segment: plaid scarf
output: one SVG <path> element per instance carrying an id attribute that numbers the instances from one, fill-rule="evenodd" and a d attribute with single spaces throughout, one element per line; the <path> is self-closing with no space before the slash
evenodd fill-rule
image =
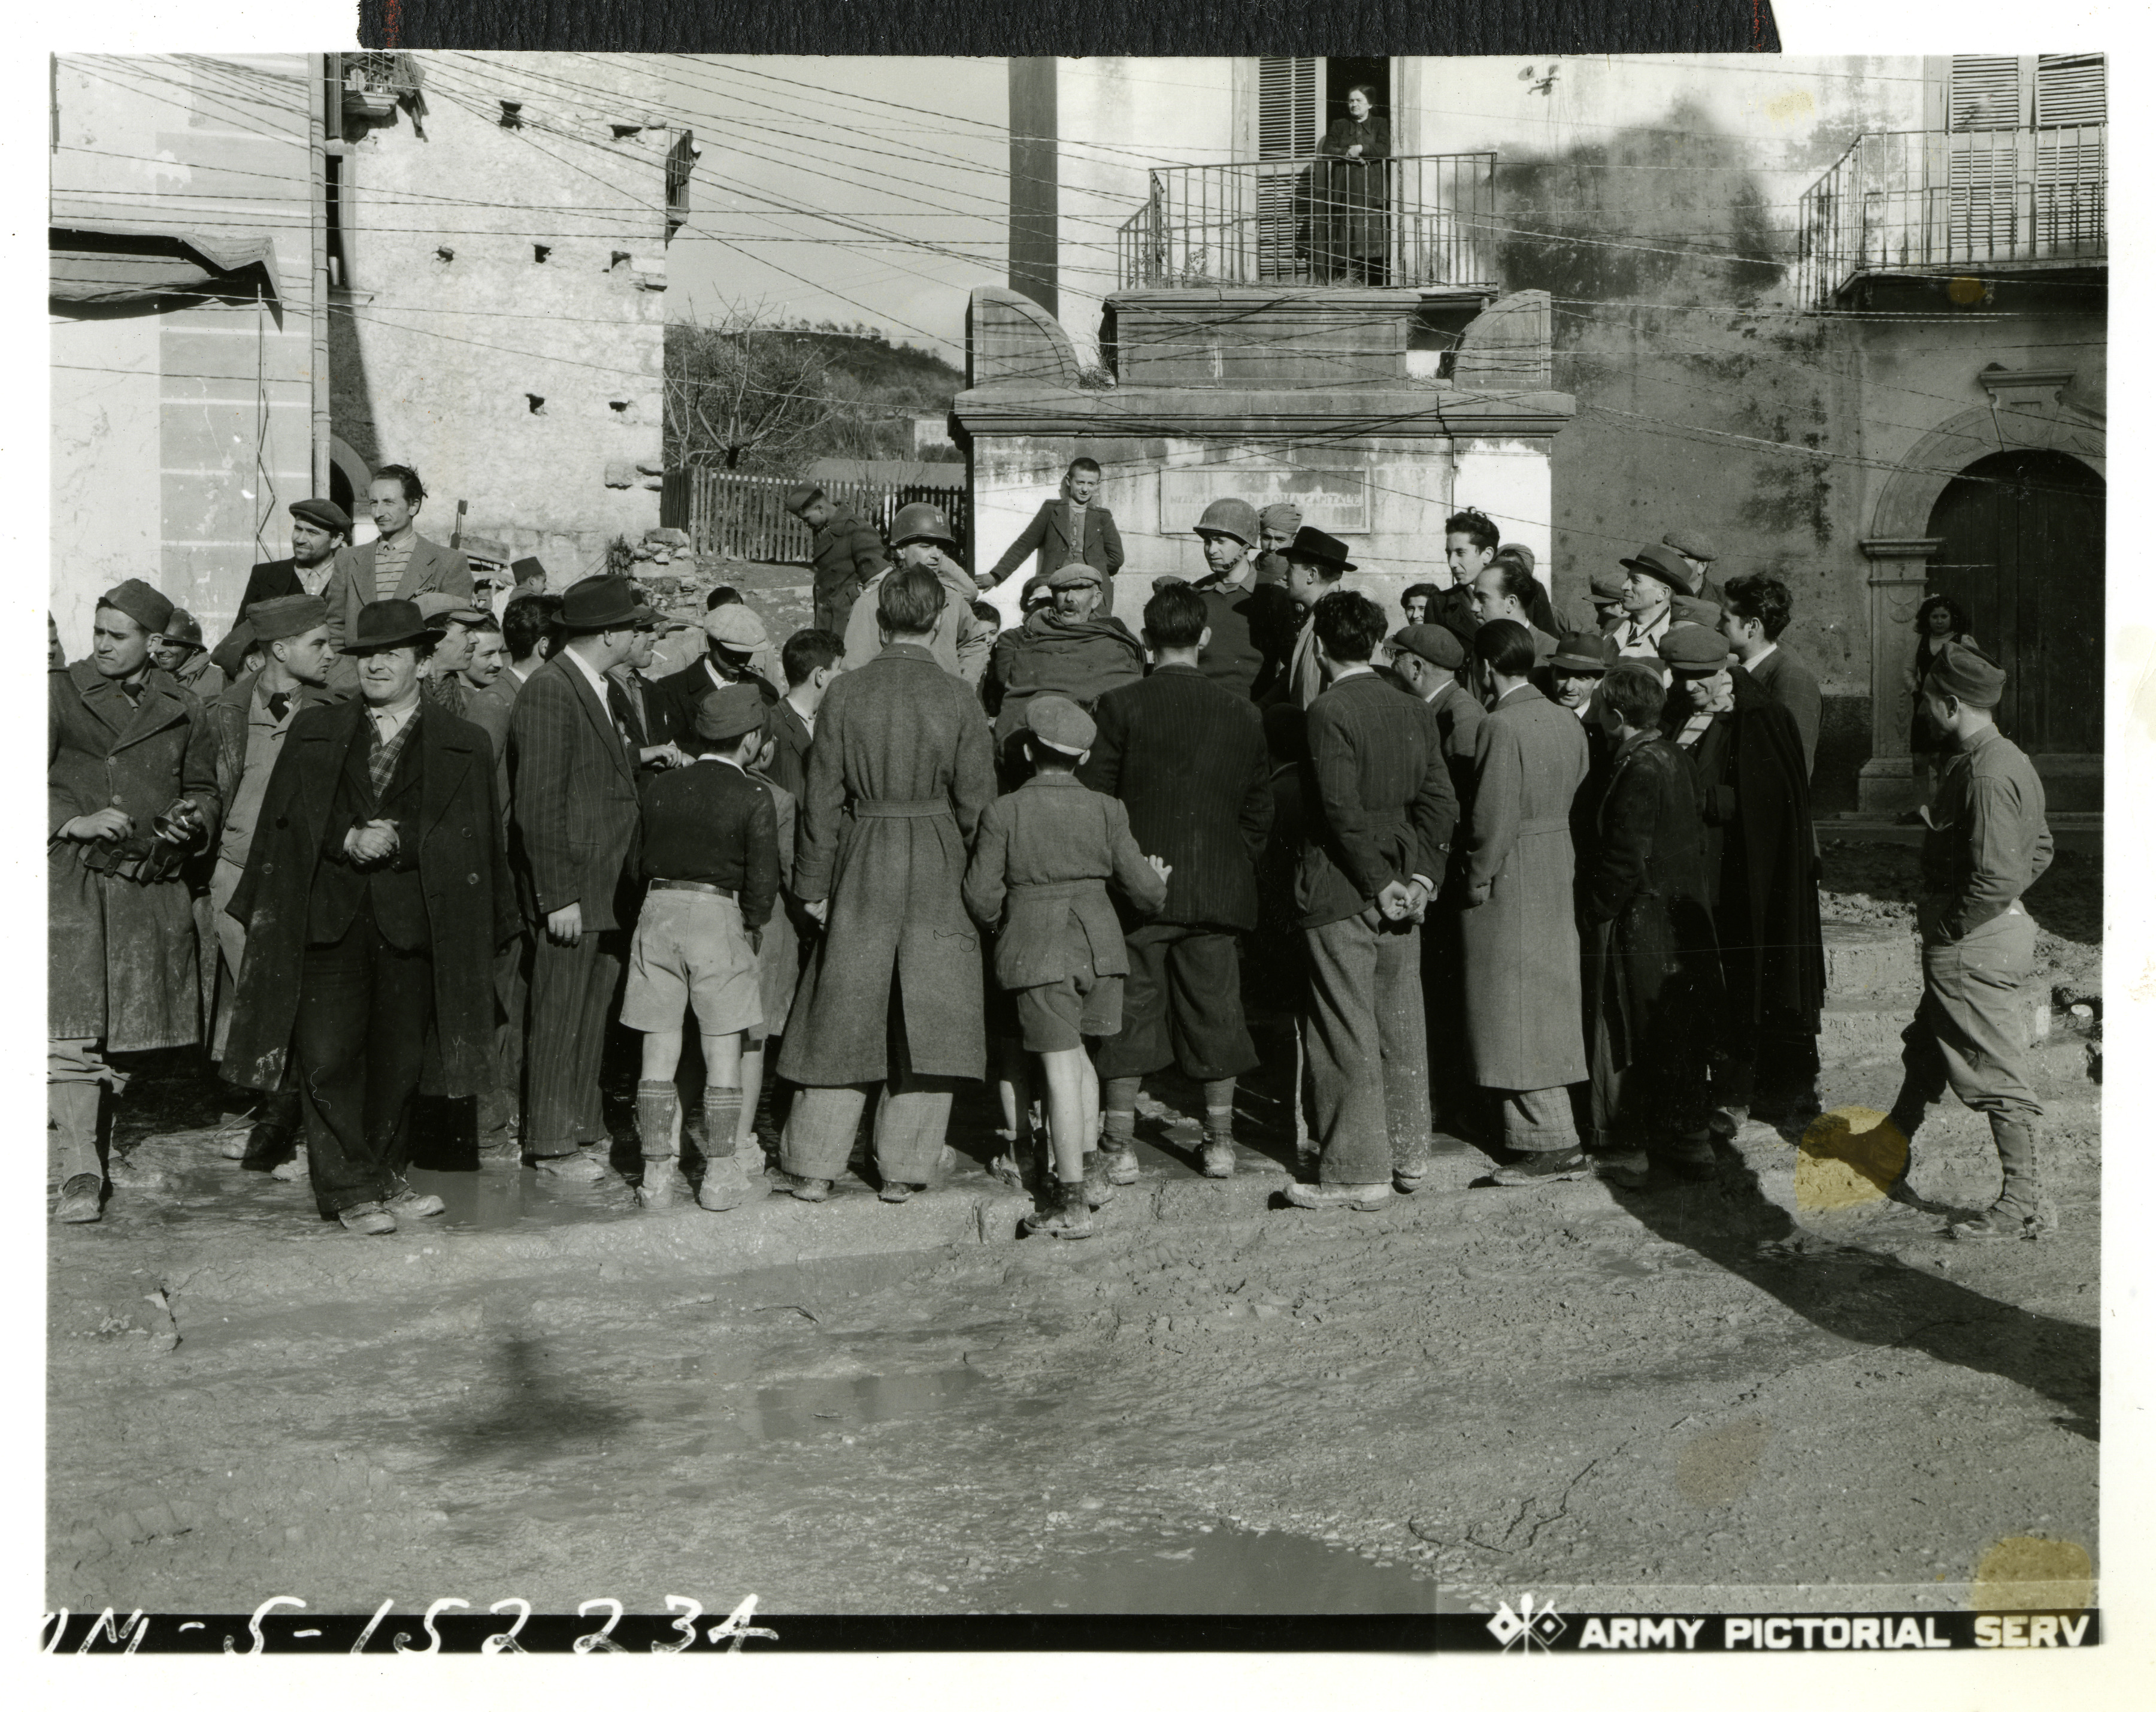
<path id="1" fill-rule="evenodd" d="M 373 805 L 378 806 L 390 785 L 399 758 L 424 715 L 424 708 L 416 711 L 386 743 L 382 738 L 379 727 L 370 716 L 367 720 L 370 737 L 367 765 L 373 795 Z"/>

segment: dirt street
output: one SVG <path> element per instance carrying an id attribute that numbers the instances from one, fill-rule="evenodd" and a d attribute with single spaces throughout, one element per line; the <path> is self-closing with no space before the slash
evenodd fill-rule
<path id="1" fill-rule="evenodd" d="M 1829 1065 L 1826 1118 L 1799 1145 L 1751 1124 L 1707 1185 L 1467 1189 L 1480 1156 L 1442 1161 L 1426 1190 L 1373 1215 L 1273 1210 L 1293 1146 L 1281 1120 L 1280 1041 L 1249 1097 L 1245 1170 L 1224 1184 L 1194 1175 L 1188 1090 L 1166 1086 L 1146 1123 L 1147 1170 L 1082 1244 L 1013 1239 L 1024 1200 L 986 1183 L 987 1106 L 963 1102 L 951 1186 L 894 1208 L 851 1183 L 826 1207 L 776 1200 L 734 1215 L 636 1213 L 620 1185 L 547 1195 L 513 1171 L 430 1173 L 452 1214 L 388 1239 L 354 1239 L 316 1221 L 305 1194 L 214 1157 L 214 1092 L 180 1065 L 154 1066 L 131 1096 L 117 1140 L 134 1174 L 167 1186 L 119 1189 L 104 1225 L 52 1231 L 48 1601 L 54 1607 L 244 1612 L 277 1592 L 324 1610 L 418 1612 L 441 1596 L 566 1612 L 599 1596 L 657 1612 L 671 1592 L 721 1612 L 752 1591 L 766 1612 L 1371 1611 L 1485 1607 L 1527 1587 L 1572 1609 L 1852 1609 L 2083 1602 L 2097 1546 L 2097 1021 L 2061 1010 L 2037 1056 L 2065 1231 L 2046 1244 L 1954 1245 L 1932 1217 L 1881 1201 L 1867 1139 L 1898 1080 L 1884 1022 Z M 1982 1205 L 1997 1182 L 1977 1120 L 1949 1106 L 1922 1134 L 1916 1181 L 1941 1206 Z"/>

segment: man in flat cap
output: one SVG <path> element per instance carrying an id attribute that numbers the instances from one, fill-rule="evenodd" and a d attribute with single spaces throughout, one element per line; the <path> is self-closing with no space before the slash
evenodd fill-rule
<path id="1" fill-rule="evenodd" d="M 787 1026 L 778 1072 L 801 1087 L 784 1127 L 781 1159 L 797 1198 L 822 1200 L 844 1171 L 866 1098 L 880 1085 L 874 1149 L 886 1198 L 901 1200 L 933 1175 L 946 1129 L 954 1081 L 981 1079 L 985 1062 L 980 940 L 960 897 L 966 857 L 981 813 L 996 793 L 990 735 L 974 692 L 932 651 L 944 605 L 955 596 L 933 568 L 910 564 L 878 582 L 879 637 L 831 686 L 819 710 L 797 837 L 793 892 L 824 930 L 809 957 Z"/>
<path id="2" fill-rule="evenodd" d="M 883 545 L 874 527 L 859 517 L 849 501 L 833 499 L 814 483 L 796 486 L 786 496 L 786 507 L 812 532 L 811 549 L 814 626 L 843 634 L 858 594 L 888 564 Z"/>
<path id="3" fill-rule="evenodd" d="M 1255 702 L 1267 697 L 1284 667 L 1300 615 L 1285 592 L 1285 560 L 1281 583 L 1266 583 L 1258 576 L 1253 538 L 1265 537 L 1262 517 L 1240 499 L 1227 498 L 1210 503 L 1196 526 L 1209 573 L 1193 585 L 1206 601 L 1209 637 L 1199 667 L 1215 683 Z M 1276 523 L 1294 507 L 1268 507 Z"/>
<path id="4" fill-rule="evenodd" d="M 326 498 L 310 497 L 290 504 L 292 553 L 286 558 L 256 563 L 252 568 L 238 609 L 241 618 L 262 600 L 300 594 L 322 595 L 331 573 L 336 553 L 349 542 L 352 522 L 345 510 Z"/>
<path id="5" fill-rule="evenodd" d="M 938 666 L 970 686 L 979 686 L 998 632 L 972 610 L 978 592 L 973 578 L 957 562 L 958 542 L 947 513 L 939 506 L 923 501 L 901 506 L 891 521 L 891 543 L 897 562 L 893 569 L 924 568 L 934 573 L 949 595 L 937 619 L 930 650 Z M 873 656 L 880 645 L 880 620 L 877 591 L 892 573 L 883 570 L 865 584 L 843 630 L 847 660 L 855 666 Z"/>
<path id="6" fill-rule="evenodd" d="M 1616 635 L 1620 657 L 1640 659 L 1661 671 L 1664 666 L 1658 645 L 1675 621 L 1671 605 L 1673 596 L 1689 594 L 1687 575 L 1681 559 L 1672 548 L 1651 543 L 1620 563 L 1625 573 L 1621 599 L 1623 615 L 1609 633 Z"/>
<path id="7" fill-rule="evenodd" d="M 1780 646 L 1780 639 L 1791 620 L 1792 603 L 1788 587 L 1779 579 L 1762 573 L 1732 578 L 1723 587 L 1720 626 L 1745 671 L 1790 713 L 1799 733 L 1808 779 L 1812 769 L 1821 722 L 1821 695 L 1818 680 L 1809 669 Z"/>
<path id="8" fill-rule="evenodd" d="M 606 1139 L 598 1082 L 608 1008 L 619 981 L 635 908 L 634 852 L 638 833 L 637 755 L 608 699 L 607 672 L 630 657 L 639 626 L 652 617 L 626 578 L 595 575 L 565 590 L 556 625 L 562 641 L 518 692 L 509 732 L 512 795 L 510 856 L 534 940 L 525 1029 L 522 1150 L 534 1167 L 558 1180 L 593 1183 L 605 1176 Z"/>
<path id="9" fill-rule="evenodd" d="M 1579 627 L 1591 633 L 1609 634 L 1624 620 L 1625 575 L 1618 570 L 1596 570 L 1591 573 L 1589 580 L 1589 606 L 1592 620 Z"/>
<path id="10" fill-rule="evenodd" d="M 1963 1103 L 1987 1117 L 2002 1170 L 2001 1193 L 1989 1208 L 1949 1226 L 1958 1240 L 2037 1238 L 2057 1229 L 2057 1213 L 2041 1186 L 2038 1131 L 2045 1113 L 2027 1078 L 2027 985 L 2035 970 L 2036 926 L 2020 899 L 2050 866 L 2054 851 L 2041 780 L 2027 757 L 1994 723 L 2007 674 L 1975 650 L 1950 640 L 1937 652 L 1921 686 L 1925 709 L 1953 747 L 1938 803 L 1928 811 L 1922 860 L 1924 889 L 1918 911 L 1924 989 L 1916 1016 L 1903 1034 L 1904 1082 L 1888 1115 L 1888 1134 L 1897 1146 L 1915 1135 L 1929 1108 L 1950 1087 Z M 1888 1191 L 1897 1200 L 1918 1206 L 1905 1154 Z"/>
<path id="11" fill-rule="evenodd" d="M 210 1056 L 222 1060 L 244 961 L 246 928 L 228 911 L 247 866 L 273 767 L 300 711 L 333 700 L 326 687 L 329 668 L 326 610 L 318 598 L 288 594 L 259 601 L 246 620 L 264 658 L 261 669 L 235 681 L 212 707 L 210 718 L 216 741 L 216 775 L 224 811 L 208 890 L 220 971 Z M 254 1170 L 273 1170 L 292 1158 L 301 1122 L 297 1082 L 289 1075 L 280 1087 L 262 1095 L 249 1134 L 225 1151 Z M 304 1173 L 304 1153 L 294 1163 Z"/>
<path id="12" fill-rule="evenodd" d="M 188 851 L 208 847 L 220 815 L 213 733 L 206 708 L 152 663 L 151 650 L 170 619 L 172 604 L 154 588 L 131 578 L 101 596 L 95 610 L 91 656 L 49 673 L 48 933 L 49 1122 L 57 1156 L 58 1221 L 89 1223 L 100 1218 L 105 1173 L 97 1142 L 101 1091 L 123 1089 L 126 1078 L 106 1056 L 192 1045 L 201 1038 L 200 946 L 187 887 L 179 871 Z"/>
<path id="13" fill-rule="evenodd" d="M 362 606 L 384 598 L 412 600 L 424 592 L 439 591 L 454 596 L 468 606 L 475 598 L 472 574 L 464 553 L 419 535 L 416 524 L 427 495 L 418 472 L 407 465 L 382 465 L 369 484 L 367 506 L 378 532 L 377 540 L 338 550 L 322 597 L 329 611 L 331 637 L 341 650 L 332 669 L 331 687 L 348 695 L 357 686 L 356 669 L 341 650 Z"/>
<path id="14" fill-rule="evenodd" d="M 1818 1036 L 1825 988 L 1819 899 L 1819 863 L 1801 741 L 1794 720 L 1737 662 L 1722 631 L 1686 624 L 1666 631 L 1658 650 L 1681 695 L 1672 695 L 1665 731 L 1691 760 L 1705 830 L 1707 873 L 1727 998 L 1714 1073 L 1715 1133 L 1728 1139 L 1753 1113 L 1778 1118 L 1785 1129 L 1799 1129 L 1818 1113 Z M 1695 1147 L 1693 1162 L 1706 1170 L 1712 1161 Z"/>
<path id="15" fill-rule="evenodd" d="M 1089 710 L 1106 691 L 1138 681 L 1144 673 L 1144 652 L 1136 636 L 1120 621 L 1101 610 L 1102 573 L 1091 565 L 1075 561 L 1059 568 L 1048 579 L 1053 604 L 1026 618 L 1016 645 L 1000 656 L 1006 677 L 990 691 L 998 706 L 993 731 L 1007 786 L 1015 789 L 1026 775 L 1017 747 L 1024 741 L 1025 703 L 1036 694 L 1060 695 Z"/>
<path id="16" fill-rule="evenodd" d="M 978 580 L 981 589 L 991 589 L 1002 584 L 1029 553 L 1034 555 L 1034 574 L 1045 577 L 1073 560 L 1087 563 L 1102 573 L 1101 612 L 1113 614 L 1115 578 L 1126 557 L 1114 517 L 1098 499 L 1102 477 L 1101 465 L 1091 456 L 1073 459 L 1063 477 L 1058 497 L 1044 501 L 1035 515 L 994 565 Z"/>
<path id="17" fill-rule="evenodd" d="M 1096 1064 L 1103 1085 L 1103 1167 L 1111 1183 L 1136 1180 L 1135 1112 L 1142 1077 L 1174 1066 L 1201 1086 L 1206 1111 L 1200 1166 L 1210 1176 L 1232 1175 L 1236 1161 L 1232 1134 L 1235 1083 L 1260 1064 L 1243 1010 L 1239 938 L 1257 927 L 1256 862 L 1264 851 L 1274 814 L 1263 718 L 1248 697 L 1204 674 L 1213 603 L 1193 586 L 1173 582 L 1154 594 L 1144 609 L 1144 639 L 1153 664 L 1147 676 L 1101 695 L 1093 711 L 1096 730 L 1078 775 L 1082 783 L 1123 803 L 1139 846 L 1172 867 L 1163 907 L 1125 936 L 1129 964 L 1121 1028 L 1101 1045 Z"/>
<path id="18" fill-rule="evenodd" d="M 228 908 L 248 932 L 223 1067 L 231 1080 L 270 1092 L 296 1080 L 316 1208 L 358 1235 L 392 1234 L 400 1221 L 440 1214 L 444 1202 L 409 1187 L 410 1108 L 420 1089 L 452 1099 L 479 1095 L 490 1084 L 495 1033 L 494 959 L 514 929 L 515 911 L 494 799 L 492 753 L 484 733 L 421 696 L 419 669 L 439 632 L 408 599 L 363 605 L 345 646 L 359 667 L 358 697 L 299 711 L 272 767 L 245 869 Z"/>
<path id="19" fill-rule="evenodd" d="M 1686 570 L 1687 593 L 1719 606 L 1725 605 L 1722 586 L 1715 584 L 1707 573 L 1718 555 L 1707 534 L 1691 527 L 1666 531 L 1661 543 L 1678 553 Z"/>
<path id="20" fill-rule="evenodd" d="M 434 704 L 459 717 L 465 715 L 467 691 L 459 675 L 469 660 L 479 626 L 487 620 L 488 614 L 470 598 L 432 589 L 417 595 L 414 603 L 429 626 L 441 630 L 441 638 L 424 665 L 420 682 L 422 693 Z"/>
<path id="21" fill-rule="evenodd" d="M 701 621 L 707 644 L 704 657 L 658 681 L 651 693 L 662 733 L 679 743 L 693 736 L 696 707 L 713 691 L 738 683 L 755 688 L 767 706 L 778 699 L 778 691 L 752 666 L 755 655 L 769 645 L 768 630 L 757 614 L 744 603 L 737 601 L 707 609 Z"/>

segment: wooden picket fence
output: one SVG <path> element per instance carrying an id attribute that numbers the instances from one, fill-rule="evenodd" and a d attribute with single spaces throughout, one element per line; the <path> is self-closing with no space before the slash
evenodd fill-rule
<path id="1" fill-rule="evenodd" d="M 670 470 L 662 496 L 662 520 L 669 526 L 686 530 L 697 553 L 769 563 L 805 564 L 809 561 L 813 532 L 785 509 L 784 498 L 798 480 L 708 470 Z M 820 484 L 830 497 L 850 505 L 888 540 L 891 519 L 900 506 L 919 501 L 942 506 L 960 542 L 960 563 L 971 564 L 972 499 L 961 466 L 953 465 L 953 486 L 829 482 Z"/>

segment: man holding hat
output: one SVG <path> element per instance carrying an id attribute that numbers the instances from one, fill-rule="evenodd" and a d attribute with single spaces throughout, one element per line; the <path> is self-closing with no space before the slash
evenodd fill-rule
<path id="1" fill-rule="evenodd" d="M 766 705 L 750 686 L 732 683 L 706 696 L 697 706 L 690 738 L 696 759 L 679 770 L 648 778 L 642 790 L 639 869 L 648 887 L 635 927 L 621 1010 L 622 1025 L 644 1036 L 636 1111 L 644 1168 L 639 1197 L 645 1207 L 671 1206 L 682 1191 L 677 1165 L 681 1108 L 675 1084 L 685 1011 L 693 1009 L 703 1049 L 706 1171 L 697 1199 L 706 1210 L 727 1211 L 746 1199 L 750 1189 L 736 1148 L 743 1107 L 742 1062 L 745 1035 L 766 1026 L 759 974 L 761 942 L 779 893 L 780 860 L 774 799 L 747 771 L 762 747 L 767 726 Z"/>
<path id="2" fill-rule="evenodd" d="M 859 594 L 888 563 L 875 528 L 858 516 L 848 501 L 832 500 L 819 486 L 807 482 L 793 488 L 785 497 L 787 509 L 812 531 L 813 627 L 843 633 Z"/>
<path id="3" fill-rule="evenodd" d="M 1283 666 L 1298 615 L 1281 586 L 1263 582 L 1257 573 L 1252 539 L 1265 534 L 1260 517 L 1243 500 L 1225 497 L 1209 505 L 1196 526 L 1208 564 L 1208 574 L 1193 585 L 1205 599 L 1209 637 L 1199 666 L 1204 676 L 1232 692 L 1255 701 L 1268 696 Z M 1274 506 L 1264 515 L 1273 516 L 1295 508 Z"/>
<path id="4" fill-rule="evenodd" d="M 705 657 L 658 681 L 652 691 L 661 731 L 679 743 L 693 736 L 696 710 L 701 700 L 713 691 L 737 684 L 754 688 L 767 705 L 778 699 L 778 691 L 752 666 L 754 655 L 769 645 L 768 631 L 756 612 L 744 603 L 735 602 L 708 609 L 702 618 L 707 650 Z"/>
<path id="5" fill-rule="evenodd" d="M 216 774 L 223 813 L 208 893 L 221 973 L 212 1039 L 212 1058 L 223 1057 L 245 950 L 245 928 L 228 912 L 246 868 L 274 766 L 299 712 L 333 700 L 326 688 L 330 657 L 326 609 L 318 598 L 288 594 L 258 602 L 247 620 L 264 659 L 260 671 L 239 679 L 220 696 L 209 712 L 216 743 Z M 270 1169 L 290 1154 L 300 1127 L 298 1082 L 288 1076 L 280 1087 L 263 1095 L 255 1123 L 234 1155 L 255 1169 Z"/>
<path id="6" fill-rule="evenodd" d="M 328 499 L 311 497 L 293 502 L 288 508 L 292 522 L 292 557 L 255 564 L 252 568 L 238 609 L 242 619 L 262 600 L 300 594 L 322 595 L 331 573 L 336 553 L 349 542 L 352 522 L 344 509 Z"/>
<path id="7" fill-rule="evenodd" d="M 1025 704 L 1037 694 L 1060 695 L 1087 710 L 1106 692 L 1141 679 L 1146 665 L 1141 645 L 1122 622 L 1101 612 L 1102 573 L 1089 564 L 1075 561 L 1059 568 L 1048 579 L 1052 604 L 1027 617 L 1016 645 L 1000 656 L 1007 676 L 991 692 L 998 707 L 994 729 L 998 753 L 1008 766 L 1016 760 L 1013 745 L 1023 738 Z"/>
<path id="8" fill-rule="evenodd" d="M 1690 594 L 1686 572 L 1681 557 L 1672 549 L 1658 543 L 1642 547 L 1636 554 L 1619 562 L 1626 573 L 1620 600 L 1623 615 L 1612 632 L 1617 638 L 1619 656 L 1644 660 L 1661 669 L 1662 663 L 1657 647 L 1674 622 L 1670 605 L 1674 594 Z"/>
<path id="9" fill-rule="evenodd" d="M 983 590 L 1000 585 L 1029 553 L 1035 555 L 1034 574 L 1045 577 L 1074 560 L 1089 564 L 1101 573 L 1103 594 L 1101 611 L 1112 615 L 1114 579 L 1126 557 L 1113 515 L 1097 499 L 1102 477 L 1101 465 L 1091 457 L 1079 457 L 1069 465 L 1058 497 L 1046 501 L 1005 553 L 978 581 Z"/>
<path id="10" fill-rule="evenodd" d="M 925 568 L 935 574 L 947 593 L 930 646 L 931 655 L 946 671 L 971 686 L 981 684 L 997 631 L 972 610 L 978 592 L 973 578 L 957 563 L 957 542 L 945 512 L 933 504 L 917 502 L 901 507 L 892 521 L 891 537 L 899 569 Z M 879 592 L 893 572 L 879 571 L 863 588 L 845 624 L 844 640 L 847 661 L 856 663 L 872 658 L 881 645 Z"/>
<path id="11" fill-rule="evenodd" d="M 1687 624 L 1666 631 L 1658 650 L 1691 712 L 1686 717 L 1674 697 L 1665 729 L 1691 760 L 1704 825 L 1707 874 L 1727 997 L 1715 1074 L 1716 1131 L 1726 1139 L 1735 1134 L 1766 1087 L 1788 1126 L 1801 1127 L 1817 1113 L 1817 1039 L 1825 993 L 1825 967 L 1819 904 L 1819 864 L 1801 739 L 1793 719 L 1736 661 L 1721 630 Z"/>
<path id="12" fill-rule="evenodd" d="M 1924 890 L 1918 908 L 1924 994 L 1903 1038 L 1904 1082 L 1890 1111 L 1887 1128 L 1896 1141 L 1909 1140 L 1946 1089 L 1988 1119 L 2002 1170 L 2001 1194 L 1987 1210 L 1949 1226 L 1957 1240 L 2041 1238 L 2058 1228 L 2057 1211 L 2042 1189 L 2038 1134 L 2044 1111 L 2027 1079 L 2027 985 L 2035 969 L 2036 927 L 2020 898 L 2047 871 L 2054 854 L 2041 780 L 2025 754 L 1999 731 L 1995 720 L 2007 674 L 1973 647 L 1950 640 L 1936 654 L 1920 687 L 1925 710 L 1953 748 L 1937 804 L 1928 812 L 1922 859 Z M 1918 1205 L 1905 1157 L 1888 1190 L 1897 1200 Z"/>
<path id="13" fill-rule="evenodd" d="M 201 1039 L 200 948 L 187 887 L 179 872 L 188 851 L 208 847 L 221 812 L 208 711 L 152 662 L 151 650 L 170 619 L 172 604 L 149 584 L 131 578 L 100 597 L 95 613 L 91 656 L 49 673 L 48 930 L 49 1123 L 57 1153 L 59 1221 L 87 1223 L 100 1218 L 104 1173 L 97 1139 L 101 1090 L 121 1091 L 127 1077 L 110 1067 L 105 1056 L 191 1045 Z"/>
<path id="14" fill-rule="evenodd" d="M 420 1088 L 452 1099 L 481 1094 L 491 1080 L 496 949 L 514 933 L 515 909 L 499 835 L 490 744 L 480 729 L 424 700 L 419 671 L 440 632 L 407 599 L 365 604 L 344 647 L 358 666 L 359 697 L 300 711 L 270 774 L 245 869 L 228 908 L 248 932 L 223 1067 L 229 1079 L 269 1092 L 296 1081 L 317 1209 L 359 1235 L 391 1234 L 400 1220 L 440 1214 L 444 1202 L 408 1186 L 411 1103 Z"/>
<path id="15" fill-rule="evenodd" d="M 944 605 L 957 599 L 933 568 L 912 564 L 886 574 L 878 584 L 876 643 L 830 686 L 820 708 L 797 836 L 794 894 L 824 930 L 809 957 L 785 1029 L 778 1073 L 801 1087 L 784 1128 L 781 1160 L 798 1198 L 822 1200 L 844 1169 L 869 1091 L 881 1083 L 874 1146 L 885 1199 L 902 1200 L 933 1175 L 947 1122 L 953 1081 L 981 1079 L 985 1061 L 980 943 L 961 897 L 966 854 L 982 811 L 996 794 L 990 734 L 974 694 L 932 651 Z"/>
<path id="16" fill-rule="evenodd" d="M 1285 589 L 1301 627 L 1294 637 L 1285 667 L 1274 681 L 1265 700 L 1288 700 L 1306 712 L 1325 685 L 1309 616 L 1318 601 L 1337 588 L 1343 575 L 1357 568 L 1348 558 L 1345 543 L 1320 530 L 1305 525 L 1282 553 L 1288 567 Z"/>
<path id="17" fill-rule="evenodd" d="M 637 757 L 609 702 L 606 673 L 630 657 L 639 628 L 652 619 L 626 578 L 594 575 L 565 590 L 557 624 L 564 640 L 519 691 L 511 717 L 509 756 L 513 792 L 510 852 L 526 917 L 533 927 L 533 954 L 526 1015 L 522 1151 L 535 1167 L 559 1179 L 591 1183 L 604 1176 L 605 1138 L 598 1080 L 608 1008 L 619 981 L 634 907 L 633 853 L 638 834 Z"/>
<path id="18" fill-rule="evenodd" d="M 1709 578 L 1708 568 L 1717 558 L 1710 539 L 1702 532 L 1689 527 L 1666 532 L 1661 544 L 1678 553 L 1686 570 L 1686 592 L 1717 606 L 1725 604 L 1723 589 Z"/>

